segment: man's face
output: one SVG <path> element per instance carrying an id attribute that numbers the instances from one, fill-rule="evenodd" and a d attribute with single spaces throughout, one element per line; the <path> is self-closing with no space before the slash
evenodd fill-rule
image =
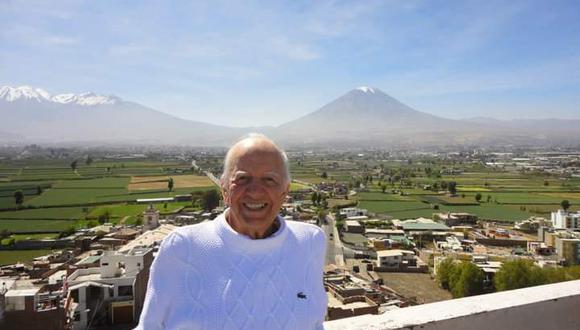
<path id="1" fill-rule="evenodd" d="M 239 148 L 233 159 L 229 178 L 225 178 L 226 181 L 222 183 L 222 192 L 225 201 L 229 206 L 228 217 L 231 225 L 237 231 L 253 238 L 263 237 L 272 225 L 288 192 L 289 184 L 286 179 L 283 160 L 276 150 L 260 148 L 253 146 L 244 146 Z"/>

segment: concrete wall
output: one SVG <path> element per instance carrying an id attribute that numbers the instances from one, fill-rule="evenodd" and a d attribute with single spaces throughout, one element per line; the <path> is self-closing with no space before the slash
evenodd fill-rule
<path id="1" fill-rule="evenodd" d="M 577 309 L 580 304 L 580 280 L 572 281 L 471 297 L 409 307 L 393 310 L 380 315 L 368 315 L 333 321 L 325 322 L 325 329 L 329 330 L 376 329 L 423 329 L 427 330 L 460 329 L 480 330 L 499 329 L 580 329 L 580 314 Z"/>

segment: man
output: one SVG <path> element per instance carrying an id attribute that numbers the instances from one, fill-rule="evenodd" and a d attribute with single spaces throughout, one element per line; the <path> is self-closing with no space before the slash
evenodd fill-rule
<path id="1" fill-rule="evenodd" d="M 291 221 L 287 222 L 277 214 L 291 185 L 287 157 L 284 152 L 265 136 L 253 134 L 232 146 L 225 157 L 221 188 L 228 209 L 213 221 L 179 228 L 165 239 L 153 264 L 146 298 L 138 329 L 322 329 L 327 301 L 322 279 L 325 249 L 325 235 L 317 226 Z"/>

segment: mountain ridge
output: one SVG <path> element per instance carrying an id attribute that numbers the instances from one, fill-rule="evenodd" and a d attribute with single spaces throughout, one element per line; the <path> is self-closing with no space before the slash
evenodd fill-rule
<path id="1" fill-rule="evenodd" d="M 286 145 L 358 145 L 362 146 L 423 145 L 452 145 L 513 143 L 518 144 L 537 144 L 578 143 L 576 136 L 580 136 L 580 120 L 562 120 L 558 119 L 505 121 L 481 117 L 461 120 L 444 118 L 416 110 L 392 97 L 375 87 L 362 86 L 349 91 L 315 111 L 275 127 L 270 126 L 237 128 L 178 118 L 134 102 L 126 101 L 116 96 L 105 96 L 92 93 L 69 93 L 52 95 L 44 89 L 27 86 L 14 87 L 4 86 L 0 88 L 0 113 L 6 124 L 0 135 L 0 141 L 39 142 L 68 142 L 77 141 L 122 142 L 129 141 L 154 144 L 192 144 L 202 146 L 226 146 L 241 135 L 251 132 L 263 133 Z"/>

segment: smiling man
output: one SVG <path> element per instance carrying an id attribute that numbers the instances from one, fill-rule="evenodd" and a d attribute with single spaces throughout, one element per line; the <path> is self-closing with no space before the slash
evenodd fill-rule
<path id="1" fill-rule="evenodd" d="M 290 181 L 287 155 L 264 135 L 252 134 L 233 145 L 225 157 L 221 188 L 227 208 L 225 212 L 212 221 L 177 229 L 164 240 L 153 264 L 146 298 L 138 329 L 322 329 L 326 310 L 327 299 L 322 280 L 325 249 L 325 235 L 317 226 L 287 220 L 277 215 L 289 189 Z"/>

